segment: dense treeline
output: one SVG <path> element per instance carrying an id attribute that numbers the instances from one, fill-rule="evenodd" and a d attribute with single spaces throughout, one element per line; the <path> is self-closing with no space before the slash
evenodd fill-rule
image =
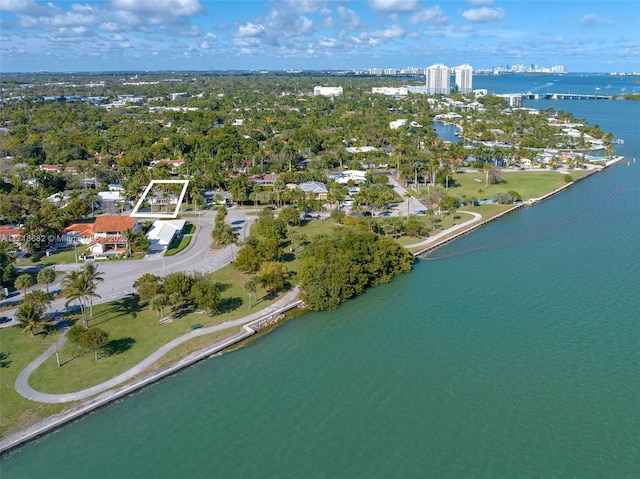
<path id="1" fill-rule="evenodd" d="M 334 230 L 331 234 L 314 238 L 305 248 L 301 255 L 301 262 L 297 277 L 298 284 L 303 291 L 302 298 L 310 309 L 315 310 L 333 309 L 346 300 L 360 294 L 368 287 L 388 282 L 396 275 L 410 270 L 414 259 L 408 251 L 390 239 L 376 235 L 370 232 L 346 227 Z"/>

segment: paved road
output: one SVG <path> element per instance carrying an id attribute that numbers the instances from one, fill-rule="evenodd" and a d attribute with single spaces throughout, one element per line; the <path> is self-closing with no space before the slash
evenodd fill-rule
<path id="1" fill-rule="evenodd" d="M 110 301 L 135 292 L 132 284 L 143 274 L 150 273 L 162 276 L 178 271 L 203 273 L 215 271 L 230 263 L 238 247 L 231 246 L 215 251 L 210 249 L 212 242 L 211 236 L 215 211 L 204 211 L 201 216 L 187 219 L 197 226 L 193 239 L 187 248 L 175 256 L 165 257 L 161 253 L 148 255 L 142 260 L 112 261 L 97 262 L 98 271 L 104 273 L 104 282 L 98 283 L 96 291 L 100 298 L 94 300 L 94 304 Z M 238 239 L 243 240 L 248 234 L 250 225 L 258 217 L 248 214 L 252 210 L 229 208 L 226 222 L 232 225 L 240 235 Z M 53 302 L 49 308 L 50 312 L 64 311 L 66 299 L 61 298 Z M 82 267 L 82 264 L 66 264 L 56 266 L 56 271 L 64 273 L 68 271 Z M 59 275 L 57 281 L 48 287 L 50 291 L 59 290 L 63 275 Z M 7 299 L 5 303 L 17 304 L 23 295 L 20 293 Z M 0 316 L 14 317 L 16 310 L 8 310 L 0 313 Z M 18 324 L 14 321 L 0 325 L 1 328 Z M 43 289 L 41 285 L 31 289 Z"/>

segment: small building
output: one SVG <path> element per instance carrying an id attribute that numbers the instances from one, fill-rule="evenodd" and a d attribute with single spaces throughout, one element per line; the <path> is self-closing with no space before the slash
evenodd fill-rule
<path id="1" fill-rule="evenodd" d="M 327 200 L 328 190 L 325 184 L 321 182 L 315 181 L 309 181 L 297 185 L 297 188 L 307 194 L 313 195 L 315 199 L 320 200 Z"/>
<path id="2" fill-rule="evenodd" d="M 367 146 L 355 147 L 347 146 L 345 149 L 346 152 L 351 153 L 366 153 L 376 151 L 378 149 L 372 146 Z"/>
<path id="3" fill-rule="evenodd" d="M 147 236 L 151 243 L 150 250 L 155 251 L 165 250 L 171 243 L 175 237 L 183 232 L 186 221 L 184 220 L 156 220 L 147 233 Z"/>
<path id="4" fill-rule="evenodd" d="M 266 173 L 268 174 L 252 175 L 250 178 L 251 181 L 259 185 L 266 186 L 273 186 L 279 175 L 272 173 Z"/>
<path id="5" fill-rule="evenodd" d="M 332 87 L 314 86 L 314 96 L 338 96 L 343 93 L 343 89 L 341 86 L 337 87 Z"/>
<path id="6" fill-rule="evenodd" d="M 61 164 L 51 164 L 53 165 L 47 164 L 40 164 L 38 168 L 42 171 L 48 172 L 51 173 L 59 173 L 63 171 L 63 165 Z"/>
<path id="7" fill-rule="evenodd" d="M 209 205 L 214 204 L 222 204 L 230 206 L 232 202 L 233 196 L 232 194 L 226 191 L 220 190 L 203 190 L 202 194 L 205 200 L 205 204 Z"/>
<path id="8" fill-rule="evenodd" d="M 184 164 L 184 159 L 155 159 L 150 162 L 150 169 L 157 164 L 164 164 L 168 165 L 172 174 L 176 172 L 180 166 Z"/>

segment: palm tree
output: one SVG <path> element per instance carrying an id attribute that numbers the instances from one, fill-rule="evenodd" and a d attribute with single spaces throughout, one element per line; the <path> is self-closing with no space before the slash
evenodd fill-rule
<path id="1" fill-rule="evenodd" d="M 41 309 L 33 303 L 23 303 L 17 310 L 16 315 L 16 320 L 20 322 L 24 328 L 23 332 L 29 330 L 32 336 L 35 336 L 33 330 L 43 322 L 44 318 Z"/>
<path id="2" fill-rule="evenodd" d="M 403 197 L 407 202 L 407 217 L 409 217 L 409 213 L 410 203 L 412 196 L 410 192 L 409 191 L 405 191 L 404 195 L 403 193 Z"/>
<path id="3" fill-rule="evenodd" d="M 89 285 L 90 285 L 94 291 L 98 282 L 105 281 L 102 277 L 104 273 L 98 271 L 97 265 L 93 262 L 87 262 L 82 270 L 82 274 Z M 89 296 L 90 313 L 90 317 L 94 316 L 93 315 L 92 306 L 92 297 L 94 296 Z"/>
<path id="4" fill-rule="evenodd" d="M 158 320 L 163 314 L 163 308 L 169 304 L 169 298 L 166 294 L 158 294 L 151 298 L 150 303 L 151 308 L 156 311 L 158 315 Z"/>
<path id="5" fill-rule="evenodd" d="M 55 267 L 51 267 L 49 268 L 45 268 L 40 270 L 37 275 L 37 279 L 38 283 L 42 283 L 46 284 L 47 293 L 49 293 L 49 285 L 55 281 L 56 275 L 55 271 Z"/>
<path id="6" fill-rule="evenodd" d="M 90 204 L 92 217 L 95 215 L 95 206 L 97 202 L 98 202 L 100 198 L 97 191 L 94 189 L 90 189 L 86 191 L 84 195 L 86 199 Z"/>
<path id="7" fill-rule="evenodd" d="M 252 300 L 251 302 L 252 295 L 256 298 L 257 286 L 260 281 L 258 277 L 257 276 L 253 276 L 244 284 L 245 291 L 246 289 L 249 294 L 249 304 L 251 309 L 253 307 Z"/>
<path id="8" fill-rule="evenodd" d="M 131 256 L 132 252 L 132 245 L 134 240 L 136 236 L 132 228 L 127 228 L 123 233 L 123 237 L 125 241 L 127 250 L 127 256 Z"/>
<path id="9" fill-rule="evenodd" d="M 52 301 L 52 298 L 50 294 L 41 290 L 34 290 L 24 295 L 23 304 L 30 303 L 37 307 L 41 312 L 41 313 L 45 313 L 47 309 L 50 305 Z"/>
<path id="10" fill-rule="evenodd" d="M 91 298 L 100 296 L 95 293 L 95 284 L 88 282 L 83 272 L 76 270 L 72 270 L 67 273 L 63 279 L 62 284 L 62 293 L 67 300 L 64 306 L 68 306 L 72 301 L 77 300 L 80 307 L 83 322 L 86 329 L 89 327 L 86 309 L 87 301 Z"/>
<path id="11" fill-rule="evenodd" d="M 235 245 L 238 243 L 239 233 L 233 229 L 234 228 L 230 225 L 225 224 L 221 232 L 221 235 L 219 239 L 220 242 L 224 247 L 231 246 L 232 256 L 232 260 L 234 260 L 235 253 L 233 247 Z"/>
<path id="12" fill-rule="evenodd" d="M 23 294 L 26 294 L 27 289 L 35 284 L 35 282 L 32 276 L 26 273 L 19 275 L 16 279 L 14 283 L 14 287 L 19 290 L 23 290 Z"/>

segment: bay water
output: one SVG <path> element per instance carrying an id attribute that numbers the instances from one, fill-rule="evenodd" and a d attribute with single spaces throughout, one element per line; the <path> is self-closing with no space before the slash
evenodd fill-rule
<path id="1" fill-rule="evenodd" d="M 630 159 L 584 180 L 542 204 L 520 210 L 418 260 L 412 272 L 376 288 L 330 312 L 312 313 L 291 321 L 246 347 L 201 363 L 23 447 L 1 459 L 1 478 L 217 478 L 640 478 L 640 103 L 629 101 L 531 101 L 526 107 L 566 109 L 626 141 L 615 149 Z M 473 87 L 482 88 L 480 76 Z"/>

